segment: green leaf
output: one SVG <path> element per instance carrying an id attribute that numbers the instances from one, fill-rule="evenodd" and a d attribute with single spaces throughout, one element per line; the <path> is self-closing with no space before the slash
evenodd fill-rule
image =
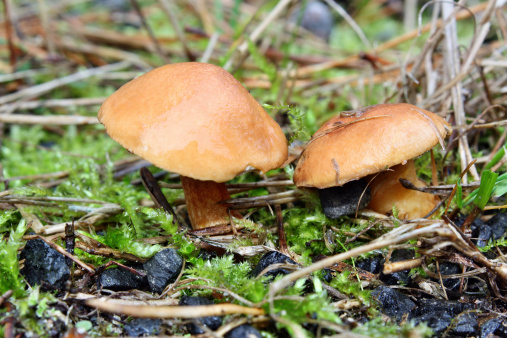
<path id="1" fill-rule="evenodd" d="M 507 173 L 503 173 L 505 174 L 500 175 L 496 181 L 496 184 L 492 194 L 494 197 L 498 197 L 502 196 L 507 193 Z"/>
<path id="2" fill-rule="evenodd" d="M 461 209 L 463 208 L 463 198 L 461 182 L 461 176 L 456 183 L 456 188 L 455 199 L 458 207 Z"/>
<path id="3" fill-rule="evenodd" d="M 505 145 L 500 149 L 499 149 L 490 162 L 485 165 L 484 170 L 487 170 L 491 168 L 495 165 L 504 157 L 506 149 L 506 145 Z"/>
<path id="4" fill-rule="evenodd" d="M 89 331 L 91 330 L 93 326 L 91 322 L 86 320 L 84 320 L 76 323 L 75 326 L 76 328 L 81 329 L 85 331 Z"/>
<path id="5" fill-rule="evenodd" d="M 481 182 L 476 195 L 473 202 L 479 207 L 482 211 L 488 202 L 495 186 L 496 180 L 498 177 L 498 173 L 491 172 L 490 170 L 485 170 L 482 174 L 481 178 Z"/>

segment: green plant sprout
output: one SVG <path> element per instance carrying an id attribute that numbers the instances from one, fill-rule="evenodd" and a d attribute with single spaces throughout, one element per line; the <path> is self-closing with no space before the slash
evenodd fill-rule
<path id="1" fill-rule="evenodd" d="M 507 193 L 507 173 L 500 175 L 490 170 L 496 164 L 505 156 L 506 146 L 504 145 L 495 155 L 489 163 L 485 166 L 481 175 L 481 179 L 479 187 L 470 193 L 467 197 L 463 198 L 461 182 L 461 177 L 456 184 L 456 192 L 455 199 L 457 206 L 461 209 L 469 205 L 470 203 L 474 203 L 479 210 L 484 210 L 487 204 L 492 197 L 497 198 L 502 196 Z M 506 206 L 500 206 L 507 208 L 507 204 Z"/>

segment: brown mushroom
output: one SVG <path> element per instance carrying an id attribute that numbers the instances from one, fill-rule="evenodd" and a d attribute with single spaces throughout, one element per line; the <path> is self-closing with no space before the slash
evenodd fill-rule
<path id="1" fill-rule="evenodd" d="M 110 96 L 101 106 L 98 117 L 109 135 L 128 150 L 142 157 L 158 167 L 180 174 L 190 220 L 194 229 L 229 223 L 228 205 L 219 203 L 230 198 L 224 183 L 251 167 L 264 172 L 280 167 L 288 157 L 287 141 L 280 127 L 238 81 L 224 69 L 210 64 L 191 62 L 167 65 L 153 70 L 127 83 Z"/>
<path id="2" fill-rule="evenodd" d="M 415 179 L 415 167 L 411 164 L 405 167 L 409 160 L 420 155 L 429 150 L 440 142 L 443 146 L 443 140 L 451 130 L 448 123 L 440 117 L 428 111 L 409 104 L 379 104 L 353 112 L 345 112 L 327 122 L 316 132 L 303 152 L 295 170 L 294 181 L 298 187 L 315 187 L 320 189 L 342 185 L 350 181 L 357 180 L 363 177 L 385 171 L 389 168 L 398 165 L 404 173 L 401 178 Z M 377 208 L 386 198 L 378 191 L 388 189 L 390 194 L 392 188 L 380 188 L 380 183 L 383 177 L 388 178 L 393 175 L 382 172 L 371 184 L 374 189 L 369 206 L 375 211 L 386 212 L 386 208 Z M 413 218 L 422 217 L 436 205 L 436 199 L 431 195 L 432 203 L 424 202 L 425 208 L 406 208 L 405 204 L 394 203 L 399 210 L 399 217 Z M 407 195 L 418 198 L 426 194 L 420 193 Z M 394 205 L 388 201 L 390 211 Z M 401 189 L 405 190 L 398 181 L 397 183 Z M 391 177 L 397 181 L 398 177 Z"/>

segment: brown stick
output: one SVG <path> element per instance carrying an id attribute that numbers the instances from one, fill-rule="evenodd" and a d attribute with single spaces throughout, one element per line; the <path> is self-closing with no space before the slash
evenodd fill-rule
<path id="1" fill-rule="evenodd" d="M 279 248 L 280 252 L 286 255 L 290 256 L 288 250 L 285 231 L 284 230 L 284 223 L 281 209 L 280 205 L 276 205 L 275 208 L 276 215 L 277 231 L 279 238 Z"/>
<path id="2" fill-rule="evenodd" d="M 47 124 L 56 125 L 80 125 L 97 124 L 99 123 L 96 117 L 91 117 L 74 115 L 62 116 L 50 116 L 52 115 L 44 116 L 40 115 L 20 114 L 11 115 L 5 114 L 0 114 L 0 123 L 19 124 L 43 125 Z"/>
<path id="3" fill-rule="evenodd" d="M 130 1 L 132 5 L 139 17 L 141 21 L 141 23 L 146 30 L 155 47 L 156 51 L 158 54 L 166 64 L 170 63 L 170 59 L 168 57 L 164 52 L 160 46 L 156 37 L 152 30 L 148 24 L 137 1 L 138 0 L 130 0 Z"/>
<path id="4" fill-rule="evenodd" d="M 13 292 L 13 290 L 9 290 L 5 292 L 0 298 L 0 305 L 1 307 L 3 303 L 12 296 Z"/>
<path id="5" fill-rule="evenodd" d="M 13 34 L 11 18 L 10 4 L 10 0 L 3 0 L 4 7 L 5 23 L 4 21 L 9 52 L 9 56 L 10 64 L 12 68 L 12 71 L 14 71 L 16 66 L 16 52 L 15 47 L 13 43 Z"/>
<path id="6" fill-rule="evenodd" d="M 183 226 L 179 220 L 177 215 L 163 194 L 155 179 L 152 174 L 146 167 L 140 169 L 141 179 L 143 184 L 152 199 L 157 207 L 162 207 L 165 211 L 173 216 L 172 224 L 177 224 L 180 230 L 184 230 L 186 227 Z"/>
<path id="7" fill-rule="evenodd" d="M 246 307 L 238 305 L 225 303 L 223 304 L 196 306 L 156 306 L 142 305 L 138 306 L 134 305 L 119 305 L 103 299 L 90 299 L 85 301 L 86 305 L 96 308 L 102 311 L 119 314 L 123 314 L 135 317 L 146 318 L 196 318 L 208 316 L 221 316 L 230 314 L 264 315 L 264 309 Z"/>

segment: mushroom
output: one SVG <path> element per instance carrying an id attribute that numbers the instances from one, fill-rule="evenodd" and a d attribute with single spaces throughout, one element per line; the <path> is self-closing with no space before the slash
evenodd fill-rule
<path id="1" fill-rule="evenodd" d="M 230 218 L 228 204 L 219 203 L 230 198 L 224 183 L 248 169 L 254 168 L 264 172 L 280 167 L 288 157 L 287 141 L 280 127 L 240 83 L 230 74 L 220 67 L 205 63 L 190 62 L 167 65 L 157 68 L 127 83 L 106 99 L 99 111 L 98 118 L 110 136 L 129 151 L 140 156 L 160 168 L 180 174 L 190 221 L 194 230 L 228 223 Z M 240 213 L 231 213 L 236 217 L 241 217 Z"/>
<path id="2" fill-rule="evenodd" d="M 380 173 L 370 184 L 372 191 L 369 207 L 375 211 L 384 213 L 392 209 L 393 204 L 398 208 L 400 218 L 420 218 L 433 209 L 438 200 L 432 196 L 421 199 L 424 193 L 405 193 L 397 196 L 404 199 L 409 198 L 414 200 L 409 204 L 400 202 L 395 196 L 388 200 L 385 196 L 391 193 L 395 185 L 397 190 L 405 190 L 398 181 L 399 177 L 416 180 L 415 166 L 409 161 L 434 147 L 438 142 L 443 146 L 443 140 L 451 130 L 447 122 L 435 114 L 410 104 L 379 104 L 351 112 L 344 112 L 325 123 L 314 135 L 301 155 L 294 174 L 294 182 L 299 187 L 313 187 L 321 189 L 337 186 L 371 175 Z M 403 172 L 397 176 L 385 171 L 394 166 Z M 388 186 L 380 185 L 385 180 L 396 180 Z"/>

